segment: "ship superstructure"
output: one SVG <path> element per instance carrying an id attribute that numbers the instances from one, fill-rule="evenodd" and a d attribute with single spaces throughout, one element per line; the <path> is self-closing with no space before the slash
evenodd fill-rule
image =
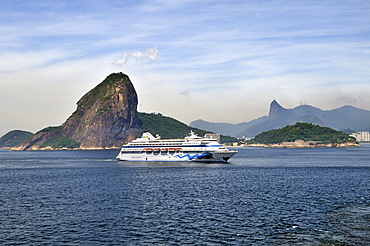
<path id="1" fill-rule="evenodd" d="M 123 145 L 117 157 L 118 160 L 127 161 L 158 161 L 181 162 L 193 161 L 198 162 L 226 162 L 238 152 L 235 150 L 230 150 L 218 143 L 217 139 L 211 138 L 200 137 L 191 131 L 190 135 L 185 137 L 184 139 L 163 139 L 158 135 L 154 136 L 148 132 L 143 133 L 141 137 L 134 140 L 127 144 Z"/>

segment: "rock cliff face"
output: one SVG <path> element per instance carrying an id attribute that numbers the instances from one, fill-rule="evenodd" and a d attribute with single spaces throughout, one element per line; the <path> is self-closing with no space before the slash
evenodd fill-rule
<path id="1" fill-rule="evenodd" d="M 122 73 L 115 73 L 110 75 L 102 82 L 82 97 L 77 103 L 77 110 L 59 127 L 47 128 L 37 133 L 30 139 L 13 149 L 16 150 L 30 150 L 43 149 L 64 148 L 63 143 L 70 143 L 72 139 L 79 144 L 79 148 L 85 149 L 118 148 L 125 142 L 130 141 L 135 138 L 141 125 L 141 122 L 138 117 L 137 108 L 138 99 L 135 89 L 128 76 Z"/>
<path id="2" fill-rule="evenodd" d="M 80 148 L 105 148 L 120 147 L 123 142 L 131 141 L 134 137 L 141 125 L 137 112 L 137 105 L 138 101 L 136 92 L 128 76 L 121 73 L 109 75 L 104 81 L 86 94 L 77 102 L 77 109 L 66 121 L 62 126 L 63 131 L 66 135 L 80 143 Z"/>

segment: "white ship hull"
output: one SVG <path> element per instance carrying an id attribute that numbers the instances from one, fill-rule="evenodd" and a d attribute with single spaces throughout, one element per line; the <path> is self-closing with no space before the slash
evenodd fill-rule
<path id="1" fill-rule="evenodd" d="M 150 133 L 143 133 L 143 137 L 139 138 L 128 144 L 123 146 L 120 152 L 117 156 L 117 160 L 126 161 L 153 162 L 221 162 L 226 163 L 234 155 L 238 152 L 235 150 L 230 150 L 221 145 L 214 139 L 201 138 L 192 133 L 193 135 L 184 139 L 172 139 L 162 140 L 158 137 L 154 138 Z M 144 136 L 147 134 L 148 137 Z"/>
<path id="2" fill-rule="evenodd" d="M 146 153 L 148 152 L 138 153 L 119 153 L 116 159 L 123 161 L 143 161 L 143 162 L 147 161 L 170 162 L 227 162 L 233 155 L 237 153 L 237 151 L 229 151 L 227 152 L 192 152 L 188 153 L 178 152 L 171 153 L 167 152 L 152 152 Z"/>

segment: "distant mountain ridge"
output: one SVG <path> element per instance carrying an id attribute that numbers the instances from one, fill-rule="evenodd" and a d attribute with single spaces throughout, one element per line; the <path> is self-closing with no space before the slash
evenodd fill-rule
<path id="1" fill-rule="evenodd" d="M 264 116 L 251 121 L 237 124 L 223 123 L 214 123 L 201 120 L 197 120 L 190 123 L 190 126 L 199 128 L 205 130 L 211 130 L 215 132 L 236 137 L 253 137 L 262 132 L 284 127 L 288 125 L 293 125 L 297 122 L 308 123 L 312 123 L 321 126 L 329 127 L 341 131 L 346 129 L 350 129 L 354 131 L 370 131 L 370 111 L 365 110 L 350 106 L 343 106 L 343 107 L 331 110 L 324 110 L 308 105 L 301 105 L 291 109 L 287 109 L 283 107 L 275 100 L 271 102 L 268 116 Z"/>

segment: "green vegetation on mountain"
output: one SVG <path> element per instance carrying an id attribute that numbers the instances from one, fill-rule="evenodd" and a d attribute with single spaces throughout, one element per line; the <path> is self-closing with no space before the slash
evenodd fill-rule
<path id="1" fill-rule="evenodd" d="M 45 143 L 40 146 L 41 148 L 45 147 L 49 147 L 49 146 L 54 149 L 60 149 L 65 148 L 72 149 L 77 148 L 81 145 L 76 141 L 74 140 L 64 136 L 56 136 L 52 138 L 47 140 Z"/>
<path id="2" fill-rule="evenodd" d="M 150 113 L 138 113 L 139 118 L 142 122 L 141 131 L 144 132 L 149 132 L 154 135 L 159 134 L 163 139 L 172 138 L 183 138 L 189 134 L 191 130 L 195 132 L 199 136 L 204 136 L 205 134 L 210 132 L 191 127 L 181 122 L 170 117 L 164 116 L 160 114 Z M 237 139 L 232 137 L 226 136 L 221 136 L 221 142 L 223 143 L 228 142 L 237 141 Z"/>
<path id="3" fill-rule="evenodd" d="M 259 134 L 247 143 L 252 144 L 272 144 L 286 142 L 293 142 L 296 140 L 312 141 L 316 141 L 322 143 L 335 143 L 356 142 L 356 139 L 340 131 L 335 130 L 327 127 L 321 127 L 317 125 L 310 123 L 297 123 L 294 125 L 289 125 L 283 128 L 279 129 L 266 131 Z"/>
<path id="4" fill-rule="evenodd" d="M 108 76 L 99 84 L 87 93 L 88 96 L 82 98 L 81 102 L 80 103 L 82 107 L 92 105 L 97 99 L 102 98 L 102 102 L 104 102 L 110 99 L 114 94 L 115 93 L 111 92 L 111 88 L 115 88 L 118 84 L 119 85 L 127 84 L 129 80 L 128 76 L 121 72 L 119 73 L 113 73 Z"/>
<path id="5" fill-rule="evenodd" d="M 14 130 L 9 132 L 0 138 L 0 148 L 4 148 L 3 147 L 7 148 L 14 147 L 21 143 L 32 136 L 33 136 L 33 133 L 26 131 L 18 130 Z"/>
<path id="6" fill-rule="evenodd" d="M 58 127 L 48 127 L 38 132 L 39 133 L 43 133 L 52 134 L 52 136 L 46 140 L 43 144 L 40 145 L 40 148 L 50 147 L 54 149 L 59 149 L 66 148 L 70 149 L 77 148 L 81 145 L 78 142 L 68 137 L 63 131 L 61 126 L 56 126 Z"/>

